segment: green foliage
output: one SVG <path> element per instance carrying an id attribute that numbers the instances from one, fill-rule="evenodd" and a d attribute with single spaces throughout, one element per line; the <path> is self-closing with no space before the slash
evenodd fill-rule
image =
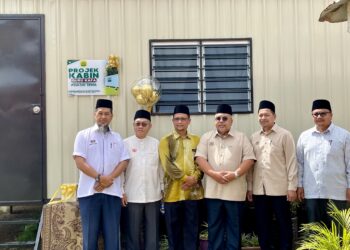
<path id="1" fill-rule="evenodd" d="M 107 76 L 118 74 L 118 69 L 115 67 L 108 67 L 106 68 L 107 74 Z"/>
<path id="2" fill-rule="evenodd" d="M 300 247 L 296 250 L 302 250 L 306 249 L 311 250 L 350 250 L 350 209 L 342 210 L 338 209 L 333 202 L 329 202 L 329 214 L 332 218 L 330 230 L 324 223 L 311 223 L 303 225 L 301 231 L 308 235 L 302 241 Z"/>
<path id="3" fill-rule="evenodd" d="M 167 250 L 169 249 L 168 244 L 168 240 L 166 235 L 162 235 L 162 236 L 160 240 L 160 250 Z"/>
<path id="4" fill-rule="evenodd" d="M 204 228 L 200 233 L 199 238 L 202 240 L 208 240 L 208 224 L 207 222 L 203 222 L 201 226 L 203 228 Z"/>
<path id="5" fill-rule="evenodd" d="M 252 234 L 247 234 L 243 233 L 241 236 L 241 241 L 242 247 L 255 247 L 259 246 L 258 238 L 254 233 Z"/>
<path id="6" fill-rule="evenodd" d="M 33 241 L 37 238 L 36 237 L 38 226 L 37 224 L 27 224 L 29 225 L 25 225 L 24 230 L 21 232 L 19 234 L 16 238 L 17 241 Z"/>

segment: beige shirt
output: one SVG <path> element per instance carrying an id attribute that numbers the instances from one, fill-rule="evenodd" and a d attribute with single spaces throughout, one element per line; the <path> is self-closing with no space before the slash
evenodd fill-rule
<path id="1" fill-rule="evenodd" d="M 291 133 L 275 124 L 270 133 L 266 135 L 262 130 L 255 132 L 251 137 L 251 141 L 253 146 L 257 161 L 252 169 L 253 173 L 252 186 L 253 194 L 258 195 L 267 195 L 276 196 L 287 195 L 287 191 L 290 190 L 296 191 L 297 187 L 297 172 L 296 153 L 294 140 Z M 249 190 L 251 190 L 251 185 L 249 185 Z"/>
<path id="2" fill-rule="evenodd" d="M 255 160 L 255 157 L 252 146 L 248 138 L 242 133 L 231 129 L 227 137 L 224 138 L 220 137 L 216 130 L 210 131 L 206 133 L 201 137 L 200 142 L 197 147 L 196 157 L 199 156 L 205 158 L 214 170 L 224 170 L 235 171 L 244 160 Z M 236 179 L 226 184 L 221 184 L 217 182 L 212 178 L 206 175 L 204 179 L 205 189 L 205 198 L 219 199 L 233 201 L 243 201 L 246 199 L 247 185 L 246 175 L 243 175 Z"/>

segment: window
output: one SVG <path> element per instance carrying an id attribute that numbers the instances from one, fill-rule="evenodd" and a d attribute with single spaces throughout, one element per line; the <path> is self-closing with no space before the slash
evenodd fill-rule
<path id="1" fill-rule="evenodd" d="M 225 103 L 231 105 L 234 113 L 253 113 L 252 86 L 252 74 L 251 39 L 231 39 L 229 40 L 150 40 L 151 75 L 160 81 L 162 94 L 160 100 L 155 106 L 153 112 L 161 114 L 167 114 L 172 113 L 174 105 L 183 104 L 188 105 L 192 114 L 201 113 L 215 113 L 217 105 Z"/>

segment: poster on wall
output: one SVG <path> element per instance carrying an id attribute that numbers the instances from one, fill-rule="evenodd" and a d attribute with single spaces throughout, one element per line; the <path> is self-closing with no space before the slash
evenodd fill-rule
<path id="1" fill-rule="evenodd" d="M 117 95 L 119 90 L 119 81 L 118 74 L 112 75 L 107 75 L 106 68 L 107 64 L 107 60 L 67 60 L 68 86 L 68 95 Z"/>

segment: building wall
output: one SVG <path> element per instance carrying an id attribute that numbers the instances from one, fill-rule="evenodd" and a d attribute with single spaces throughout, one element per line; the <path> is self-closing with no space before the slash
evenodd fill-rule
<path id="1" fill-rule="evenodd" d="M 46 28 L 46 86 L 47 138 L 47 164 L 48 196 L 63 182 L 77 182 L 78 172 L 71 157 L 75 135 L 80 130 L 93 124 L 93 108 L 97 97 L 67 96 L 67 79 L 66 64 L 68 59 L 107 59 L 110 53 L 117 54 L 121 59 L 120 75 L 121 87 L 119 96 L 111 97 L 115 105 L 114 118 L 111 126 L 125 137 L 131 135 L 133 114 L 138 107 L 130 92 L 132 82 L 149 74 L 149 39 L 231 38 L 240 38 L 251 37 L 253 41 L 253 84 L 255 113 L 235 115 L 235 128 L 249 135 L 258 128 L 256 111 L 259 100 L 268 99 L 275 103 L 278 123 L 291 131 L 296 140 L 301 131 L 313 126 L 310 114 L 312 101 L 316 98 L 327 98 L 333 103 L 334 122 L 350 130 L 350 115 L 348 111 L 350 91 L 350 34 L 346 32 L 346 23 L 331 24 L 318 22 L 319 14 L 334 0 L 0 0 L 0 14 L 44 14 Z M 153 123 L 151 135 L 158 138 L 169 132 L 172 125 L 170 116 L 156 116 L 151 118 Z M 192 116 L 191 131 L 200 135 L 213 127 L 213 115 Z"/>

